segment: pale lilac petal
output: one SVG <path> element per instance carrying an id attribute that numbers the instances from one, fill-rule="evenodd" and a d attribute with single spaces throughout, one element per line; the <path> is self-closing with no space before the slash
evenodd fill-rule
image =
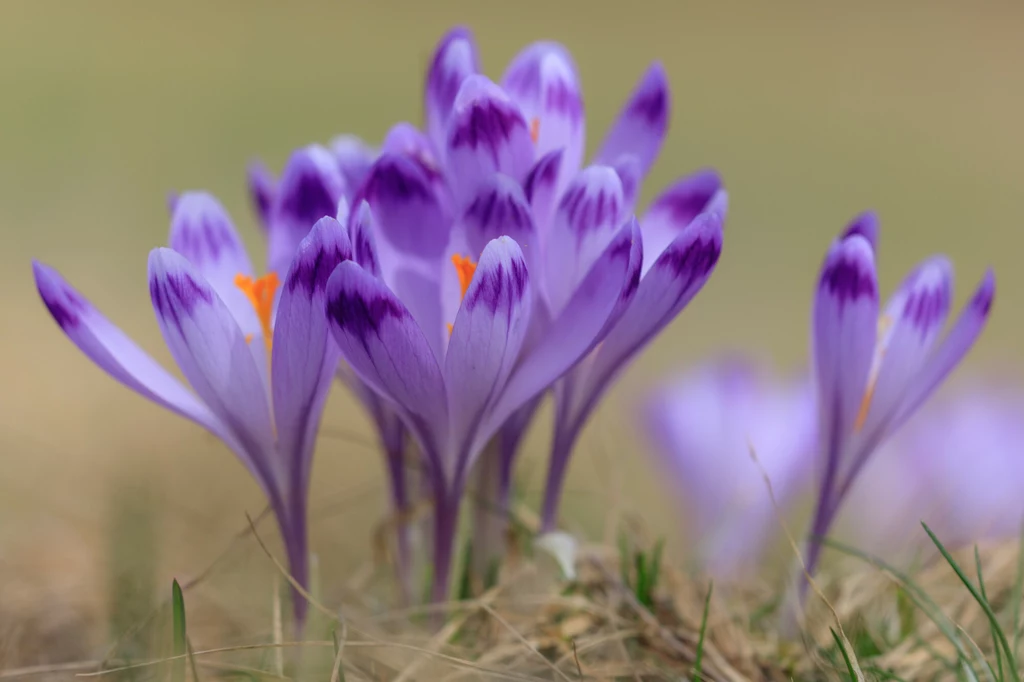
<path id="1" fill-rule="evenodd" d="M 480 437 L 489 438 L 515 410 L 549 387 L 595 347 L 623 309 L 627 307 L 637 291 L 642 260 L 642 242 L 636 221 L 632 220 L 623 226 L 580 284 L 571 300 L 531 347 L 523 351 L 523 358 L 511 376 L 507 388 L 492 412 Z"/>
<path id="2" fill-rule="evenodd" d="M 830 249 L 823 264 L 813 307 L 812 326 L 812 353 L 818 399 L 819 425 L 823 453 L 829 458 L 829 467 L 840 466 L 838 460 L 856 421 L 866 389 L 875 350 L 879 305 L 878 291 L 873 252 L 869 242 L 859 234 L 836 241 Z"/>
<path id="3" fill-rule="evenodd" d="M 536 227 L 541 239 L 542 244 L 551 228 L 558 199 L 561 193 L 558 186 L 558 181 L 561 176 L 561 167 L 563 151 L 559 149 L 551 152 L 538 159 L 531 169 L 523 183 L 523 188 L 527 199 L 530 203 Z"/>
<path id="4" fill-rule="evenodd" d="M 339 358 L 337 346 L 330 337 L 325 313 L 325 290 L 329 276 L 340 263 L 351 258 L 351 248 L 345 229 L 334 218 L 326 217 L 318 221 L 302 243 L 284 280 L 274 331 L 271 369 L 273 405 L 277 433 L 278 451 L 292 477 L 292 484 L 300 487 L 293 500 L 305 500 L 313 449 L 321 413 Z"/>
<path id="5" fill-rule="evenodd" d="M 411 432 L 418 438 L 428 460 L 440 471 L 439 449 L 444 441 L 448 420 L 448 413 L 443 375 L 429 344 L 407 308 L 381 281 L 365 271 L 353 261 L 341 263 L 328 281 L 326 310 L 329 324 L 342 356 L 358 377 L 399 411 Z"/>
<path id="6" fill-rule="evenodd" d="M 478 451 L 472 450 L 474 436 L 488 407 L 499 396 L 518 357 L 526 334 L 532 303 L 532 298 L 526 264 L 519 246 L 510 237 L 501 237 L 490 242 L 483 251 L 474 275 L 455 320 L 445 360 L 445 375 L 450 411 L 450 436 L 458 461 L 449 463 L 457 467 L 456 481 L 467 471 Z"/>
<path id="7" fill-rule="evenodd" d="M 642 177 L 639 160 L 633 155 L 623 155 L 616 161 L 613 167 L 620 180 L 623 190 L 623 214 L 629 214 L 634 213 L 635 206 L 638 199 Z"/>
<path id="8" fill-rule="evenodd" d="M 319 219 L 326 216 L 335 216 L 339 200 L 346 195 L 348 190 L 334 157 L 326 148 L 316 145 L 310 145 L 293 153 L 282 174 L 278 187 L 277 199 L 272 206 L 270 229 L 268 235 L 268 271 L 280 274 L 286 272 L 300 243 Z"/>
<path id="9" fill-rule="evenodd" d="M 708 210 L 712 201 L 722 189 L 722 181 L 715 170 L 707 169 L 681 179 L 661 193 L 654 201 L 640 222 L 644 238 L 645 264 L 644 273 L 651 267 L 661 254 L 698 215 Z"/>
<path id="10" fill-rule="evenodd" d="M 558 43 L 540 42 L 527 47 L 514 58 L 503 76 L 501 85 L 519 108 L 527 123 L 535 146 L 535 159 L 554 151 L 563 150 L 560 179 L 556 184 L 560 190 L 578 172 L 582 164 L 585 139 L 585 120 L 582 94 L 576 67 L 568 51 Z"/>
<path id="11" fill-rule="evenodd" d="M 522 183 L 532 167 L 534 160 L 533 145 L 526 122 L 518 108 L 500 88 L 483 76 L 475 75 L 465 79 L 456 99 L 448 127 L 446 151 L 446 163 L 457 208 L 464 208 L 479 191 L 479 185 L 494 174 L 500 172 Z"/>
<path id="12" fill-rule="evenodd" d="M 258 479 L 271 488 L 282 480 L 283 471 L 275 457 L 272 421 L 263 377 L 256 365 L 243 333 L 232 315 L 213 289 L 182 255 L 170 249 L 158 248 L 151 251 L 148 265 L 150 294 L 162 334 L 178 366 L 195 391 L 236 437 Z"/>
<path id="13" fill-rule="evenodd" d="M 975 292 L 942 342 L 937 346 L 907 390 L 894 421 L 896 425 L 901 424 L 908 419 L 957 366 L 971 348 L 986 325 L 995 294 L 995 277 L 992 271 L 988 270 Z"/>
<path id="14" fill-rule="evenodd" d="M 248 186 L 251 204 L 261 227 L 265 232 L 268 228 L 270 223 L 270 212 L 276 197 L 277 183 L 275 178 L 262 162 L 255 161 L 249 164 L 247 174 Z"/>
<path id="15" fill-rule="evenodd" d="M 465 78 L 480 71 L 478 52 L 472 33 L 464 27 L 457 27 L 450 30 L 441 40 L 435 50 L 426 78 L 424 98 L 425 102 L 426 130 L 439 153 L 446 149 L 448 124 L 459 90 Z"/>
<path id="16" fill-rule="evenodd" d="M 378 229 L 373 213 L 368 202 L 363 199 L 358 206 L 356 212 L 351 215 L 349 225 L 349 233 L 353 256 L 353 260 L 365 270 L 378 278 L 381 271 L 375 243 L 375 235 Z"/>
<path id="17" fill-rule="evenodd" d="M 953 267 L 945 257 L 935 257 L 922 264 L 908 276 L 887 305 L 880 324 L 888 328 L 881 330 L 869 381 L 875 382 L 869 388 L 870 395 L 862 405 L 856 430 L 859 436 L 872 442 L 890 423 L 909 386 L 925 363 L 936 339 L 945 325 L 952 299 Z"/>
<path id="18" fill-rule="evenodd" d="M 621 156 L 629 154 L 635 155 L 639 162 L 641 175 L 645 177 L 659 154 L 667 130 L 670 111 L 670 99 L 668 82 L 663 66 L 656 62 L 650 66 L 642 78 L 607 136 L 593 162 L 612 166 Z"/>
<path id="19" fill-rule="evenodd" d="M 879 221 L 877 215 L 871 211 L 867 211 L 854 218 L 842 234 L 842 239 L 856 234 L 861 236 L 868 241 L 873 251 L 877 251 L 877 246 L 879 230 Z"/>
<path id="20" fill-rule="evenodd" d="M 176 200 L 171 219 L 169 246 L 187 259 L 201 276 L 209 283 L 234 316 L 244 334 L 261 335 L 261 326 L 253 306 L 235 282 L 236 275 L 252 276 L 253 268 L 245 248 L 226 210 L 216 198 L 206 192 L 185 192 Z"/>
<path id="21" fill-rule="evenodd" d="M 557 315 L 572 296 L 578 284 L 620 228 L 624 217 L 622 213 L 623 203 L 622 184 L 613 168 L 602 166 L 591 166 L 580 173 L 569 186 L 561 198 L 550 233 L 546 237 L 544 252 L 544 293 L 552 313 Z"/>
<path id="22" fill-rule="evenodd" d="M 351 135 L 341 135 L 333 139 L 330 144 L 330 150 L 334 157 L 345 184 L 349 199 L 362 185 L 377 155 L 377 151 L 357 136 Z"/>
<path id="23" fill-rule="evenodd" d="M 462 218 L 461 226 L 472 256 L 477 257 L 491 241 L 503 236 L 511 237 L 523 251 L 528 265 L 532 265 L 538 257 L 535 231 L 531 209 L 519 184 L 507 176 L 497 174 L 490 179 L 471 202 Z"/>
<path id="24" fill-rule="evenodd" d="M 168 372 L 96 309 L 54 270 L 45 264 L 33 261 L 33 271 L 39 294 L 53 318 L 70 340 L 90 359 L 113 378 L 144 397 L 202 426 L 238 450 L 237 443 L 217 416 L 177 379 Z"/>

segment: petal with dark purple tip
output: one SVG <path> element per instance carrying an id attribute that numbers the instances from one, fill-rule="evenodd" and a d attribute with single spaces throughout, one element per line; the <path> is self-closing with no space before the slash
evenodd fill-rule
<path id="1" fill-rule="evenodd" d="M 560 187 L 576 174 L 581 166 L 585 139 L 585 121 L 582 95 L 576 68 L 568 51 L 558 43 L 540 42 L 527 47 L 514 58 L 502 79 L 502 86 L 518 106 L 528 125 L 535 144 L 535 156 L 539 157 L 556 150 L 563 150 Z"/>
<path id="2" fill-rule="evenodd" d="M 352 198 L 351 194 L 358 190 L 365 179 L 377 155 L 376 150 L 355 135 L 342 135 L 333 139 L 330 144 L 330 150 L 333 155 L 345 183 L 348 199 Z"/>
<path id="3" fill-rule="evenodd" d="M 483 76 L 475 75 L 465 79 L 457 97 L 449 123 L 446 141 L 446 162 L 457 206 L 463 207 L 479 192 L 479 185 L 495 173 L 503 173 L 522 183 L 534 162 L 534 150 L 527 124 L 520 111 L 504 91 Z"/>
<path id="4" fill-rule="evenodd" d="M 641 176 L 646 176 L 659 153 L 667 130 L 670 112 L 670 98 L 667 77 L 661 64 L 656 62 L 649 67 L 606 137 L 595 159 L 595 163 L 612 164 L 623 155 L 631 154 L 636 156 L 640 165 Z"/>
<path id="5" fill-rule="evenodd" d="M 274 203 L 277 189 L 275 178 L 262 162 L 254 161 L 248 167 L 247 176 L 250 199 L 253 209 L 261 227 L 265 230 L 269 228 L 271 208 Z"/>
<path id="6" fill-rule="evenodd" d="M 470 31 L 463 27 L 457 27 L 450 30 L 441 40 L 436 48 L 427 74 L 425 88 L 425 107 L 427 132 L 438 151 L 444 151 L 446 142 L 448 121 L 462 82 L 468 76 L 479 72 L 479 59 L 474 39 Z"/>
<path id="7" fill-rule="evenodd" d="M 645 253 L 645 272 L 657 260 L 660 255 L 699 214 L 707 211 L 713 200 L 722 189 L 722 183 L 718 173 L 710 169 L 705 169 L 681 179 L 661 193 L 654 201 L 640 223 L 644 235 Z"/>
<path id="8" fill-rule="evenodd" d="M 489 405 L 500 393 L 519 356 L 528 325 L 532 302 L 527 267 L 521 250 L 512 238 L 502 237 L 489 243 L 484 250 L 455 320 L 445 359 L 445 375 L 450 407 L 450 437 L 461 460 L 457 464 L 461 471 L 466 471 L 477 453 L 473 447 L 474 436 Z"/>
<path id="9" fill-rule="evenodd" d="M 349 233 L 353 255 L 353 260 L 365 270 L 378 278 L 381 272 L 375 242 L 375 234 L 378 228 L 369 203 L 364 200 L 360 202 L 356 211 L 350 218 Z"/>
<path id="10" fill-rule="evenodd" d="M 300 242 L 319 219 L 326 216 L 335 216 L 339 200 L 346 195 L 347 188 L 334 157 L 327 149 L 317 145 L 311 145 L 292 153 L 279 182 L 277 199 L 272 208 L 268 250 L 268 270 L 277 273 L 285 273 Z"/>
<path id="11" fill-rule="evenodd" d="M 555 150 L 539 158 L 531 169 L 523 183 L 524 193 L 531 206 L 537 231 L 543 238 L 550 230 L 557 201 L 560 195 L 559 181 L 563 150 Z"/>
<path id="12" fill-rule="evenodd" d="M 534 260 L 531 256 L 536 253 L 535 232 L 531 209 L 519 184 L 507 176 L 497 174 L 481 187 L 480 191 L 467 208 L 462 218 L 462 227 L 472 254 L 482 253 L 486 245 L 492 240 L 502 236 L 509 236 L 522 248 L 528 263 Z"/>
<path id="13" fill-rule="evenodd" d="M 877 246 L 879 229 L 879 221 L 877 215 L 871 211 L 867 211 L 854 218 L 842 234 L 842 239 L 854 235 L 859 235 L 866 239 L 873 250 L 877 250 Z"/>

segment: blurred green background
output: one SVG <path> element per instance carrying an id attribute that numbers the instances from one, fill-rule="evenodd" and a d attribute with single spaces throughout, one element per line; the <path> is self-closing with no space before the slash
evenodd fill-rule
<path id="1" fill-rule="evenodd" d="M 588 429 L 574 464 L 564 515 L 598 529 L 611 494 L 663 532 L 677 527 L 670 492 L 655 481 L 643 436 L 633 425 L 638 399 L 652 383 L 712 352 L 743 349 L 797 371 L 805 361 L 811 291 L 824 250 L 847 219 L 866 207 L 880 211 L 883 228 L 880 263 L 883 288 L 890 289 L 922 256 L 946 251 L 957 264 L 961 302 L 987 265 L 995 266 L 1000 282 L 994 319 L 961 375 L 986 371 L 1013 378 L 1020 373 L 1024 181 L 1024 5 L 1020 2 L 673 2 L 361 3 L 179 0 L 168 4 L 104 1 L 4 0 L 0 14 L 0 281 L 3 285 L 0 415 L 0 601 L 11 611 L 20 599 L 93 599 L 79 589 L 105 580 L 109 500 L 125 480 L 143 488 L 159 510 L 160 577 L 196 573 L 263 504 L 258 489 L 226 449 L 199 429 L 140 399 L 96 370 L 58 331 L 36 296 L 28 263 L 34 256 L 58 268 L 102 310 L 161 360 L 171 363 L 153 319 L 145 281 L 146 253 L 167 238 L 166 193 L 173 189 L 208 188 L 225 202 L 253 250 L 261 247 L 245 194 L 244 165 L 258 155 L 278 171 L 291 148 L 351 131 L 376 144 L 395 121 L 421 121 L 421 79 L 434 42 L 455 22 L 475 30 L 486 71 L 496 79 L 517 50 L 535 39 L 558 39 L 572 51 L 582 73 L 592 151 L 649 61 L 662 59 L 672 81 L 674 102 L 670 136 L 643 193 L 646 200 L 676 176 L 710 164 L 721 170 L 732 197 L 723 261 L 705 292 L 627 373 Z M 339 389 L 329 404 L 314 475 L 313 545 L 324 553 L 324 572 L 345 571 L 368 558 L 373 525 L 385 511 L 385 489 L 366 420 L 356 404 Z M 530 440 L 531 458 L 523 472 L 534 494 L 541 481 L 547 424 L 543 421 Z"/>

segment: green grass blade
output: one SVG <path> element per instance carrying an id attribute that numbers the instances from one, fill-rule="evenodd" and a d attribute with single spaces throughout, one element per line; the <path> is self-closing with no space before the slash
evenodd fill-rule
<path id="1" fill-rule="evenodd" d="M 172 621 L 173 643 L 172 656 L 182 657 L 172 661 L 171 682 L 186 682 L 186 657 L 188 653 L 185 610 L 183 594 L 180 586 L 176 579 L 172 583 Z"/>
<path id="2" fill-rule="evenodd" d="M 852 659 L 844 643 L 835 629 L 830 627 L 830 631 L 837 646 L 843 658 L 849 675 L 851 680 L 859 681 L 863 680 L 863 675 L 858 673 L 858 670 L 854 664 Z"/>
<path id="3" fill-rule="evenodd" d="M 1018 653 L 1021 637 L 1021 604 L 1024 599 L 1024 523 L 1022 523 L 1019 537 L 1018 558 L 1016 575 L 1011 594 L 1011 598 L 1013 606 L 1013 654 L 1016 659 Z"/>
<path id="4" fill-rule="evenodd" d="M 705 600 L 695 657 L 693 669 L 693 675 L 694 680 L 701 680 L 702 663 L 706 630 L 709 614 L 710 605 L 713 589 L 713 581 L 709 585 L 707 594 Z"/>
<path id="5" fill-rule="evenodd" d="M 983 598 L 987 602 L 989 601 L 984 581 L 982 564 L 979 551 L 976 544 L 974 547 L 974 556 L 976 572 L 978 579 L 979 590 Z M 996 659 L 998 673 L 997 677 L 1000 682 L 1004 679 L 1002 652 L 998 644 L 995 630 L 992 628 L 992 636 Z"/>

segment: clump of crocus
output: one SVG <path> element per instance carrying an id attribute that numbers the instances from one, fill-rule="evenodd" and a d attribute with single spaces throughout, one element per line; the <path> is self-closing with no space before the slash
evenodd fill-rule
<path id="1" fill-rule="evenodd" d="M 806 382 L 784 381 L 769 376 L 748 359 L 728 358 L 701 366 L 655 392 L 646 405 L 645 422 L 657 448 L 660 467 L 667 473 L 673 496 L 678 498 L 684 513 L 681 524 L 687 528 L 699 567 L 719 578 L 750 576 L 779 522 L 764 477 L 769 479 L 780 511 L 800 493 L 810 478 L 809 458 L 813 454 L 816 433 L 812 394 Z"/>
<path id="2" fill-rule="evenodd" d="M 308 581 L 307 497 L 312 457 L 323 406 L 338 360 L 338 351 L 330 340 L 323 311 L 326 281 L 335 266 L 352 256 L 346 229 L 332 217 L 322 218 L 299 238 L 299 220 L 326 208 L 329 197 L 333 216 L 340 196 L 330 196 L 331 171 L 321 172 L 302 151 L 294 156 L 284 176 L 295 178 L 291 191 L 282 191 L 273 210 L 288 232 L 279 239 L 271 239 L 268 260 L 281 268 L 258 277 L 230 218 L 219 202 L 206 192 L 187 192 L 173 199 L 169 248 L 155 248 L 149 255 L 149 287 L 154 310 L 165 342 L 192 391 L 166 371 L 53 270 L 39 262 L 32 264 L 39 293 L 51 314 L 68 337 L 105 372 L 139 394 L 196 423 L 217 436 L 237 455 L 266 493 L 282 533 L 292 574 L 304 586 Z M 296 621 L 301 624 L 307 606 L 303 598 L 294 599 Z M 323 206 L 314 208 L 308 198 L 313 187 L 322 190 Z"/>
<path id="3" fill-rule="evenodd" d="M 930 257 L 912 271 L 880 311 L 875 259 L 879 223 L 873 213 L 859 216 L 831 246 L 823 264 L 813 305 L 812 322 L 813 370 L 816 382 L 819 429 L 820 481 L 806 559 L 807 571 L 813 573 L 820 555 L 821 539 L 827 534 L 848 491 L 873 453 L 921 407 L 970 350 L 986 323 L 994 297 L 995 281 L 989 270 L 947 334 L 940 339 L 952 302 L 952 266 L 944 256 Z"/>

